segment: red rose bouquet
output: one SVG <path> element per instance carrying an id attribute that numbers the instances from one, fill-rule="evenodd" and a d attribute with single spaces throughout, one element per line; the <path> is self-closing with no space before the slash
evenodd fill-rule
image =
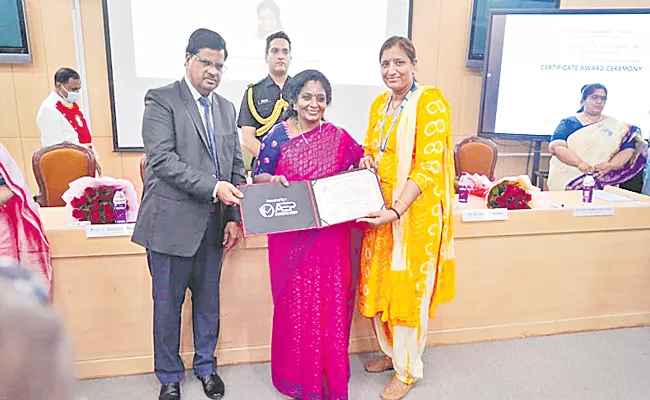
<path id="1" fill-rule="evenodd" d="M 114 217 L 112 200 L 115 193 L 115 187 L 103 185 L 93 187 L 87 187 L 82 194 L 78 197 L 73 198 L 70 204 L 73 208 L 72 215 L 77 221 L 89 221 L 93 224 L 110 224 L 114 223 Z"/>
<path id="2" fill-rule="evenodd" d="M 490 188 L 485 195 L 486 207 L 491 209 L 500 208 L 505 208 L 509 210 L 513 210 L 530 209 L 533 198 L 533 193 L 540 190 L 534 187 L 527 176 L 523 175 L 522 176 L 511 178 L 503 178 L 495 182 Z"/>
<path id="3" fill-rule="evenodd" d="M 137 199 L 137 194 L 132 183 L 124 179 L 116 179 L 109 177 L 83 177 L 74 181 L 69 184 L 69 189 L 62 195 L 62 199 L 66 202 L 66 206 L 70 211 L 72 218 L 77 221 L 88 221 L 92 224 L 111 224 L 115 222 L 115 218 L 113 208 L 113 198 L 117 188 L 122 188 L 127 198 L 127 222 L 135 222 L 139 207 Z"/>

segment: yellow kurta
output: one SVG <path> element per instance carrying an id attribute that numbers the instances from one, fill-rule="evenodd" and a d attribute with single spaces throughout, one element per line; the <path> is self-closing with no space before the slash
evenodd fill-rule
<path id="1" fill-rule="evenodd" d="M 454 268 L 452 230 L 450 214 L 452 205 L 448 188 L 453 188 L 454 171 L 451 138 L 449 106 L 439 89 L 424 87 L 418 101 L 415 122 L 415 141 L 409 178 L 417 184 L 422 192 L 404 215 L 404 243 L 406 251 L 406 268 L 391 265 L 395 246 L 393 234 L 394 224 L 367 229 L 363 242 L 359 288 L 360 292 L 359 309 L 364 316 L 371 317 L 380 314 L 383 321 L 387 321 L 394 326 L 420 327 L 421 317 L 420 309 L 422 304 L 430 304 L 428 314 L 432 319 L 436 305 L 451 300 L 454 295 Z M 378 167 L 381 188 L 388 206 L 394 204 L 393 191 L 398 181 L 397 134 L 398 120 L 391 133 L 386 149 Z M 387 92 L 377 97 L 372 104 L 368 129 L 364 145 L 365 153 L 378 158 L 381 120 L 391 93 Z M 432 300 L 423 303 L 429 271 L 436 273 Z M 383 138 L 385 138 L 392 121 L 387 117 L 384 126 Z"/>

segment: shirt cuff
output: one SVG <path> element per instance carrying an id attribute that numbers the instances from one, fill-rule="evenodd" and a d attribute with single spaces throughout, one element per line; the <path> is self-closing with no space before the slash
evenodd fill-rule
<path id="1" fill-rule="evenodd" d="M 219 181 L 216 182 L 218 183 L 216 183 L 212 193 L 213 202 L 216 203 L 219 201 L 217 195 L 218 188 L 219 184 Z"/>

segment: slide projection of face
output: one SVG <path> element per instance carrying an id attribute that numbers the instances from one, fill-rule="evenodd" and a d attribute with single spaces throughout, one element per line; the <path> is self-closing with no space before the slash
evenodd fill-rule
<path id="1" fill-rule="evenodd" d="M 499 91 L 496 106 L 486 101 L 484 108 L 483 132 L 536 135 L 551 135 L 561 119 L 574 115 L 580 107 L 582 85 L 599 82 L 608 88 L 608 98 L 603 114 L 637 125 L 646 132 L 650 127 L 648 94 L 650 85 L 650 14 L 644 14 L 571 14 L 539 15 L 512 14 L 506 16 L 501 65 L 489 65 L 488 98 L 494 98 L 494 92 Z"/>
<path id="2" fill-rule="evenodd" d="M 357 140 L 362 141 L 365 133 L 368 111 L 373 98 L 384 89 L 379 70 L 378 53 L 382 43 L 389 35 L 408 35 L 409 0 L 331 0 L 315 2 L 300 0 L 184 0 L 180 6 L 178 2 L 162 2 L 158 0 L 132 0 L 128 2 L 109 1 L 107 10 L 110 32 L 115 112 L 119 147 L 141 147 L 142 143 L 139 130 L 143 110 L 142 101 L 147 89 L 165 84 L 184 77 L 184 53 L 189 35 L 196 29 L 202 27 L 214 30 L 223 36 L 226 41 L 229 54 L 221 85 L 216 91 L 234 103 L 238 110 L 247 85 L 259 81 L 269 73 L 264 57 L 266 36 L 280 28 L 288 34 L 292 42 L 292 61 L 289 74 L 293 75 L 305 69 L 318 69 L 326 75 L 333 85 L 333 104 L 327 112 L 328 119 L 346 128 Z"/>

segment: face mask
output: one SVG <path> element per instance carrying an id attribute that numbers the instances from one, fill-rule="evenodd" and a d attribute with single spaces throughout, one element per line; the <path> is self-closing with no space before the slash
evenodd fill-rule
<path id="1" fill-rule="evenodd" d="M 68 96 L 67 97 L 69 101 L 70 102 L 72 103 L 77 101 L 79 99 L 80 93 L 78 92 L 68 92 Z"/>
<path id="2" fill-rule="evenodd" d="M 68 91 L 64 88 L 66 87 L 61 86 L 61 90 L 67 94 L 66 98 L 62 96 L 66 102 L 70 103 L 74 103 L 75 102 L 79 99 L 80 93 L 81 92 L 74 92 Z"/>

